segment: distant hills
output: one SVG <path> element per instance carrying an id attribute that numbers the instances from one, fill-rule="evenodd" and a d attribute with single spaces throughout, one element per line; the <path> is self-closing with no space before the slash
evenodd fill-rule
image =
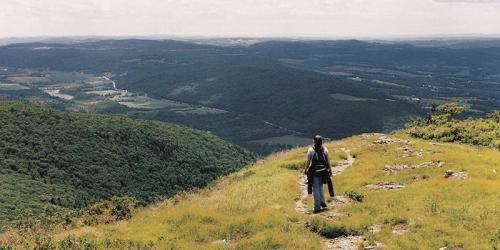
<path id="1" fill-rule="evenodd" d="M 355 40 L 326 41 L 281 40 L 248 41 L 244 39 L 194 40 L 189 41 L 124 39 L 126 40 L 103 40 L 57 43 L 20 43 L 0 47 L 0 66 L 11 73 L 0 73 L 0 83 L 19 85 L 0 87 L 0 97 L 14 99 L 36 99 L 52 103 L 59 108 L 91 112 L 124 114 L 132 117 L 172 122 L 211 132 L 256 152 L 266 154 L 273 151 L 303 144 L 304 138 L 310 138 L 312 134 L 319 133 L 331 138 L 339 138 L 365 132 L 388 131 L 399 128 L 413 116 L 422 114 L 432 103 L 459 102 L 470 106 L 470 115 L 482 115 L 500 107 L 500 49 L 495 40 L 486 40 L 398 42 L 370 42 Z M 27 82 L 25 78 L 10 77 L 18 73 L 42 73 L 47 80 L 36 83 Z M 96 86 L 90 78 L 105 77 L 117 83 L 118 93 L 110 85 Z M 52 90 L 75 97 L 70 101 L 48 95 Z M 283 136 L 297 138 L 295 142 L 282 143 Z M 86 74 L 85 79 L 67 76 L 71 74 Z M 56 74 L 66 74 L 64 78 L 52 77 Z M 125 89 L 134 97 L 126 96 Z M 10 90 L 15 87 L 23 90 Z"/>
<path id="2" fill-rule="evenodd" d="M 99 200 L 109 199 L 115 196 L 128 196 L 137 200 L 141 204 L 147 204 L 163 197 L 169 197 L 181 191 L 203 187 L 218 177 L 238 170 L 254 160 L 255 156 L 246 150 L 207 133 L 171 124 L 149 121 L 134 120 L 130 118 L 60 111 L 38 104 L 23 102 L 0 102 L 0 225 L 4 226 L 15 220 L 17 215 L 26 209 L 31 210 L 36 214 L 49 205 L 64 208 L 82 208 Z"/>

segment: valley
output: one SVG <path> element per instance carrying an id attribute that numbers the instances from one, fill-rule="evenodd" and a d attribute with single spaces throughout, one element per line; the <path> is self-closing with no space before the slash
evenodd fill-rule
<path id="1" fill-rule="evenodd" d="M 423 46 L 409 42 L 380 43 L 351 40 L 339 41 L 280 41 L 266 40 L 242 46 L 238 43 L 227 46 L 219 46 L 217 41 L 208 44 L 204 41 L 107 40 L 59 44 L 31 43 L 0 46 L 0 96 L 5 99 L 24 99 L 42 101 L 65 110 L 124 115 L 135 118 L 171 122 L 213 133 L 260 154 L 264 154 L 298 145 L 293 141 L 272 139 L 283 137 L 309 138 L 316 132 L 334 139 L 365 132 L 387 132 L 399 128 L 413 116 L 420 115 L 434 103 L 459 102 L 471 108 L 467 115 L 480 116 L 500 107 L 500 83 L 496 45 L 482 46 L 481 40 L 466 47 L 457 48 L 455 44 Z"/>

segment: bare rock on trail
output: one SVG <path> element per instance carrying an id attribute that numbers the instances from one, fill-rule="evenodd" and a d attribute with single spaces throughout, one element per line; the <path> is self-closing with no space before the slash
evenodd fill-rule
<path id="1" fill-rule="evenodd" d="M 376 233 L 381 231 L 383 226 L 383 224 L 381 223 L 377 223 L 373 225 L 368 228 L 369 231 L 373 233 Z"/>
<path id="2" fill-rule="evenodd" d="M 363 187 L 364 189 L 373 190 L 387 190 L 400 189 L 405 188 L 405 185 L 401 184 L 392 183 L 388 183 L 380 182 L 380 183 L 364 185 Z"/>
<path id="3" fill-rule="evenodd" d="M 305 199 L 306 199 L 308 195 L 307 190 L 307 179 L 305 175 L 302 175 L 300 179 L 299 180 L 299 185 L 301 188 L 302 192 L 300 198 L 296 201 L 295 208 L 298 211 L 306 214 L 310 214 L 311 213 L 305 203 Z"/>
<path id="4" fill-rule="evenodd" d="M 400 235 L 407 233 L 409 230 L 408 225 L 404 224 L 398 224 L 394 226 L 393 225 L 392 232 L 393 234 Z"/>
<path id="5" fill-rule="evenodd" d="M 342 196 L 335 196 L 333 199 L 333 205 L 339 206 L 342 205 L 348 204 L 352 202 L 352 200 L 350 198 Z"/>
<path id="6" fill-rule="evenodd" d="M 365 237 L 361 236 L 342 236 L 344 237 L 333 238 L 335 239 L 330 239 L 325 242 L 325 249 L 330 250 L 356 250 L 361 249 L 368 250 L 375 249 L 383 247 L 383 244 L 379 242 L 376 242 L 372 244 L 369 244 L 367 239 Z"/>
<path id="7" fill-rule="evenodd" d="M 326 249 L 329 250 L 358 250 L 358 247 L 364 240 L 365 242 L 365 238 L 361 236 L 343 236 L 345 237 L 340 237 L 332 239 L 330 239 L 326 241 Z"/>
<path id="8" fill-rule="evenodd" d="M 451 170 L 447 170 L 444 175 L 445 178 L 454 179 L 459 179 L 463 180 L 468 178 L 468 173 L 464 171 L 456 172 L 455 172 Z"/>

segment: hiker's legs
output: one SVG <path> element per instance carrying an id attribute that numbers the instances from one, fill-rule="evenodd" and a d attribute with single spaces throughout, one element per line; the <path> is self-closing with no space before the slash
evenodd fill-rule
<path id="1" fill-rule="evenodd" d="M 320 206 L 322 202 L 326 202 L 324 200 L 323 189 L 323 185 L 322 178 L 319 176 L 314 176 L 313 179 L 313 189 L 314 205 L 314 209 L 315 211 L 319 211 L 320 210 Z"/>
<path id="2" fill-rule="evenodd" d="M 319 187 L 320 195 L 320 204 L 326 204 L 325 198 L 324 197 L 323 182 L 321 178 L 320 177 L 321 182 L 320 189 Z"/>

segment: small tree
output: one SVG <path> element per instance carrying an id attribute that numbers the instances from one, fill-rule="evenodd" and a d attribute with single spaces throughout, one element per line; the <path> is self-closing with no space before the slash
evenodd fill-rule
<path id="1" fill-rule="evenodd" d="M 500 110 L 496 110 L 494 111 L 489 114 L 488 114 L 487 118 L 493 119 L 496 122 L 500 122 Z"/>
<path id="2" fill-rule="evenodd" d="M 468 111 L 467 107 L 463 105 L 455 103 L 447 103 L 437 106 L 434 103 L 429 114 L 428 115 L 427 123 L 430 124 L 442 124 L 448 122 L 452 116 L 455 116 L 464 112 Z"/>

